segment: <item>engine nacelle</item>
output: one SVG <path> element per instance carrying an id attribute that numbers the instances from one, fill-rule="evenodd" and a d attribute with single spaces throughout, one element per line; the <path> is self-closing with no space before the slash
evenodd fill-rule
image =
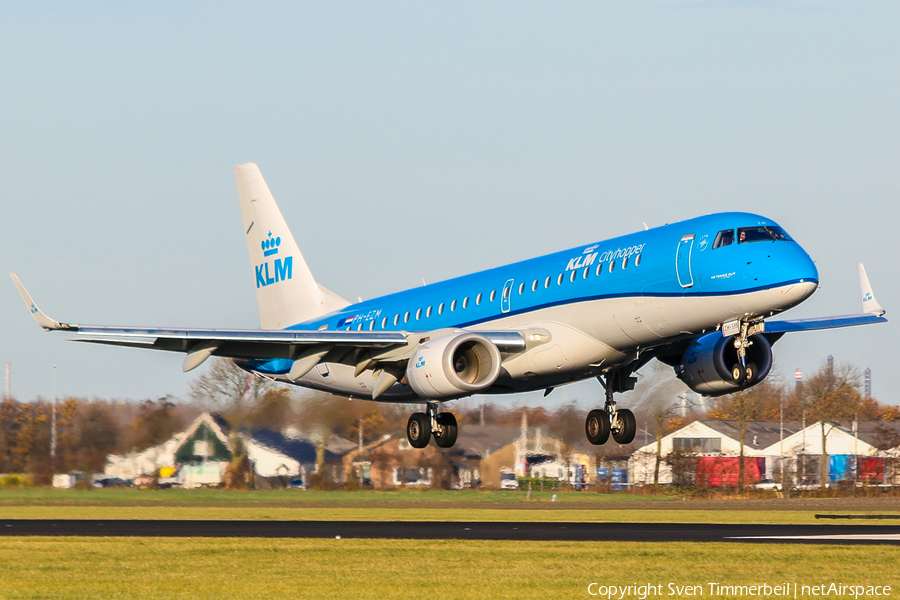
<path id="1" fill-rule="evenodd" d="M 496 346 L 486 338 L 475 333 L 459 333 L 445 336 L 422 344 L 408 362 L 406 373 L 409 385 L 418 396 L 427 399 L 447 399 L 465 396 L 484 390 L 493 384 L 499 376 L 501 364 L 500 352 Z"/>
<path id="2" fill-rule="evenodd" d="M 692 391 L 708 396 L 718 396 L 748 388 L 763 380 L 769 372 L 773 363 L 773 356 L 770 343 L 761 335 L 754 335 L 748 339 L 753 343 L 747 348 L 746 365 L 756 365 L 756 375 L 750 382 L 734 378 L 732 370 L 739 361 L 734 343 L 734 337 L 723 337 L 720 332 L 705 335 L 695 340 L 685 352 L 676 370 L 678 376 Z"/>

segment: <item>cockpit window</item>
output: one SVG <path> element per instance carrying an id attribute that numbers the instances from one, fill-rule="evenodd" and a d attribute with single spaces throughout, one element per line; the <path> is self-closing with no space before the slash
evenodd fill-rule
<path id="1" fill-rule="evenodd" d="M 717 235 L 713 247 L 714 249 L 725 246 L 731 245 L 734 241 L 734 230 L 732 229 L 720 231 Z"/>
<path id="2" fill-rule="evenodd" d="M 773 226 L 758 226 L 754 227 L 738 228 L 738 243 L 746 243 L 766 241 L 793 241 L 785 232 L 781 227 Z"/>

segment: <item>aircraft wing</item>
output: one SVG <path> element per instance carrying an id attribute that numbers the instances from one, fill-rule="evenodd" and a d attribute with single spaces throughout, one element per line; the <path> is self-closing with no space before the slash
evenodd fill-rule
<path id="1" fill-rule="evenodd" d="M 765 321 L 765 333 L 783 333 L 837 328 L 869 324 L 887 322 L 886 318 L 882 315 L 861 313 L 863 314 L 847 315 L 823 318 L 816 318 L 792 320 Z"/>
<path id="2" fill-rule="evenodd" d="M 282 330 L 246 330 L 122 327 L 85 325 L 60 322 L 49 317 L 37 307 L 30 295 L 15 275 L 10 274 L 36 322 L 47 331 L 69 331 L 77 334 L 75 341 L 187 353 L 183 367 L 186 372 L 195 368 L 212 355 L 239 359 L 260 359 L 283 358 L 296 360 L 305 364 L 317 362 L 330 352 L 346 355 L 355 350 L 368 350 L 372 354 L 382 354 L 396 348 L 397 352 L 391 352 L 392 360 L 403 360 L 405 354 L 412 354 L 423 334 L 419 332 L 325 331 Z M 504 351 L 519 351 L 525 346 L 521 333 L 508 331 L 486 332 L 478 331 Z"/>

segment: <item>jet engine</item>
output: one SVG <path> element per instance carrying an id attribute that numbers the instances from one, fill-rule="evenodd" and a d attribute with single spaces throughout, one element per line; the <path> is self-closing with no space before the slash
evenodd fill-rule
<path id="1" fill-rule="evenodd" d="M 688 347 L 676 368 L 677 375 L 692 391 L 709 396 L 719 396 L 751 387 L 765 378 L 772 367 L 773 357 L 771 346 L 767 339 L 761 335 L 751 336 L 748 341 L 753 343 L 747 348 L 746 359 L 746 366 L 741 365 L 734 343 L 735 337 L 723 337 L 720 332 L 715 332 L 699 337 Z"/>
<path id="2" fill-rule="evenodd" d="M 408 362 L 406 374 L 409 385 L 418 396 L 428 399 L 447 399 L 465 396 L 484 390 L 493 384 L 499 376 L 501 364 L 500 352 L 494 344 L 484 337 L 475 333 L 456 333 L 431 340 L 421 345 Z"/>

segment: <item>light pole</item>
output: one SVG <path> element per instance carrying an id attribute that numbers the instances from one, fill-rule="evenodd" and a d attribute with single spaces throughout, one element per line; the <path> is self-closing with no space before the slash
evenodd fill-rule
<path id="1" fill-rule="evenodd" d="M 784 435 L 784 422 L 783 407 L 784 401 L 782 396 L 780 402 L 779 415 L 780 419 L 779 434 L 779 443 L 780 459 L 779 463 L 780 469 L 780 482 L 782 486 L 782 491 L 784 491 L 784 451 L 783 447 Z"/>
<path id="2" fill-rule="evenodd" d="M 51 457 L 53 460 L 53 466 L 55 471 L 55 462 L 57 447 L 57 376 L 57 368 L 55 364 L 53 364 L 53 395 L 51 421 Z"/>

